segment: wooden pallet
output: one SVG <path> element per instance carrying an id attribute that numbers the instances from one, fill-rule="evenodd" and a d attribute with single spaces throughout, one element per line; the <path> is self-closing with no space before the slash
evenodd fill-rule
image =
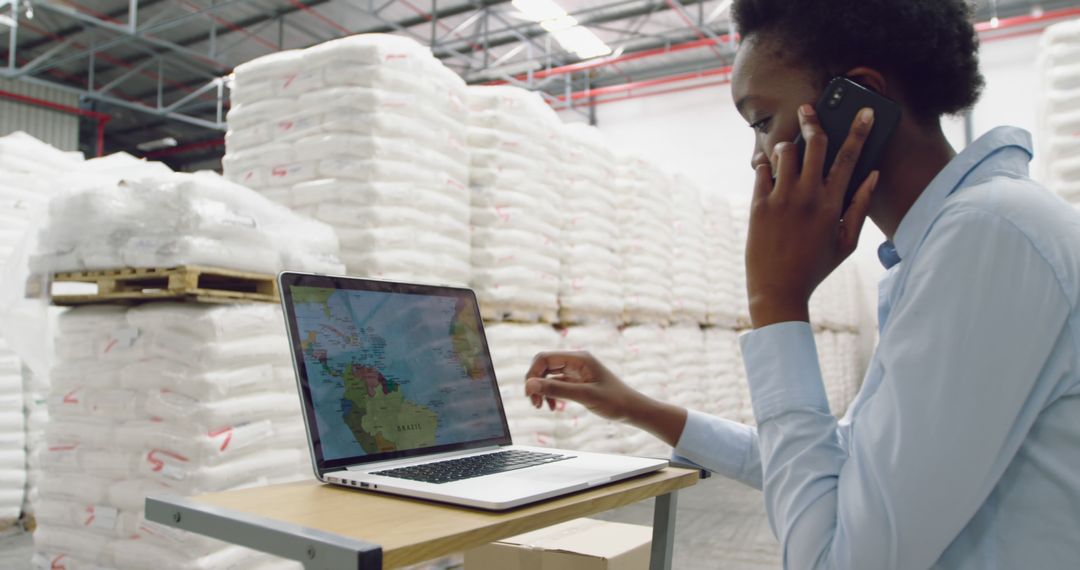
<path id="1" fill-rule="evenodd" d="M 268 302 L 275 303 L 279 301 L 275 276 L 270 275 L 196 266 L 184 266 L 169 268 L 127 268 L 123 269 L 56 273 L 52 277 L 53 283 L 85 283 L 97 285 L 97 292 L 92 294 L 53 295 L 52 300 L 53 305 L 66 306 L 118 302 L 135 303 L 158 300 L 188 301 L 210 303 L 255 302 Z"/>

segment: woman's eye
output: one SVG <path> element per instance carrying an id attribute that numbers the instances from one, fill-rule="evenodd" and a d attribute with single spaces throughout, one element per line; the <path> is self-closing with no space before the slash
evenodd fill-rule
<path id="1" fill-rule="evenodd" d="M 771 121 L 771 117 L 767 117 L 749 125 L 752 129 L 762 134 L 767 133 L 769 124 Z"/>

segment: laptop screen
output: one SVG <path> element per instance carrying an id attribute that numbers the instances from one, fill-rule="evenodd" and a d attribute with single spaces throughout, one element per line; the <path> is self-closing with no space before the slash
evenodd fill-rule
<path id="1" fill-rule="evenodd" d="M 511 442 L 475 296 L 467 289 L 286 273 L 281 276 L 282 294 L 313 451 L 320 469 Z"/>

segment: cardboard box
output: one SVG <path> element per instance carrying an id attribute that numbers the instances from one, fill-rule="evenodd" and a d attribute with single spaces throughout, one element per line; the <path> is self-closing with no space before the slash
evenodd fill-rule
<path id="1" fill-rule="evenodd" d="M 647 570 L 649 565 L 652 531 L 651 527 L 587 519 L 579 519 L 569 522 L 509 538 L 466 552 L 465 557 L 465 570 Z"/>

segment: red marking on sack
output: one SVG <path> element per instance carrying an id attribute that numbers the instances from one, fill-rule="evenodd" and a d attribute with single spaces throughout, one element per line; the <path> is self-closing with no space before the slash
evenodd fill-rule
<path id="1" fill-rule="evenodd" d="M 153 467 L 152 472 L 160 472 L 164 469 L 165 461 L 158 458 L 157 455 L 159 453 L 173 459 L 183 462 L 188 462 L 189 459 L 179 454 L 159 449 L 155 449 L 148 452 L 146 459 Z"/>
<path id="2" fill-rule="evenodd" d="M 71 451 L 77 449 L 79 445 L 77 444 L 72 444 L 70 445 L 65 445 L 49 447 L 48 451 L 52 452 Z"/>
<path id="3" fill-rule="evenodd" d="M 297 76 L 296 74 L 292 74 L 292 75 L 287 76 L 282 86 L 287 88 L 288 87 L 293 83 Z"/>
<path id="4" fill-rule="evenodd" d="M 274 177 L 283 177 L 287 175 L 288 171 L 286 167 L 276 166 L 271 169 L 271 175 Z"/>
<path id="5" fill-rule="evenodd" d="M 287 120 L 278 122 L 278 128 L 281 130 L 286 131 L 290 130 L 295 127 L 295 123 L 291 120 Z"/>
<path id="6" fill-rule="evenodd" d="M 224 440 L 220 447 L 219 451 L 224 452 L 231 441 L 233 433 L 233 426 L 223 428 L 208 432 L 208 437 L 215 438 L 224 434 L 225 436 Z"/>
<path id="7" fill-rule="evenodd" d="M 95 519 L 95 508 L 92 504 L 86 507 L 86 513 L 88 513 L 88 518 L 84 521 L 84 526 L 90 526 Z"/>
<path id="8" fill-rule="evenodd" d="M 50 561 L 50 570 L 66 570 L 66 566 L 60 561 L 67 556 L 62 554 L 55 557 Z"/>
<path id="9" fill-rule="evenodd" d="M 78 387 L 67 393 L 63 398 L 61 403 L 68 404 L 78 404 L 79 400 L 73 396 L 82 389 L 82 387 Z"/>
<path id="10" fill-rule="evenodd" d="M 409 58 L 408 54 L 387 54 L 385 57 L 385 61 L 390 61 L 400 59 L 407 59 Z"/>
<path id="11" fill-rule="evenodd" d="M 106 346 L 103 353 L 107 354 L 117 345 L 119 341 L 116 339 L 112 339 Z"/>
<path id="12" fill-rule="evenodd" d="M 505 207 L 501 206 L 496 206 L 495 210 L 499 218 L 504 222 L 508 222 L 511 218 L 511 214 L 505 211 Z"/>

